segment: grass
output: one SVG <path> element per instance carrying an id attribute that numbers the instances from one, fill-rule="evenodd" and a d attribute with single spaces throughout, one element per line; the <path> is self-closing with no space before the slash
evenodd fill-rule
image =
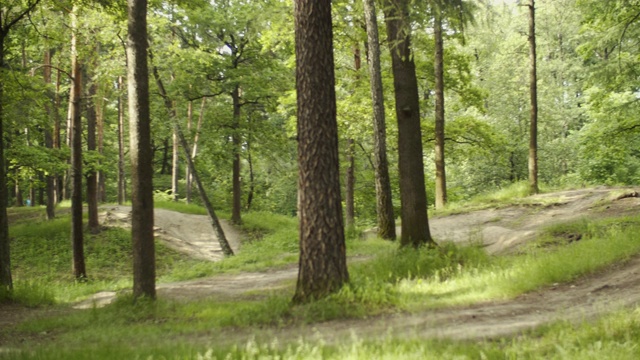
<path id="1" fill-rule="evenodd" d="M 147 358 L 151 359 L 226 358 L 235 359 L 428 358 L 495 359 L 518 358 L 607 358 L 614 359 L 637 358 L 640 338 L 640 310 L 609 315 L 594 323 L 575 325 L 563 323 L 553 324 L 526 336 L 492 342 L 477 343 L 389 338 L 375 342 L 352 338 L 331 346 L 317 341 L 296 341 L 290 338 L 270 341 L 273 329 L 336 319 L 368 317 L 386 313 L 417 311 L 497 299 L 505 299 L 558 282 L 566 282 L 640 253 L 640 241 L 636 235 L 640 227 L 639 216 L 595 221 L 582 220 L 548 227 L 537 241 L 517 255 L 505 257 L 489 257 L 478 247 L 459 247 L 445 244 L 437 249 L 397 249 L 397 244 L 378 239 L 364 240 L 352 237 L 347 240 L 347 254 L 353 258 L 349 269 L 351 282 L 337 293 L 318 301 L 302 305 L 291 305 L 291 291 L 249 295 L 230 301 L 219 299 L 180 301 L 161 299 L 155 302 L 136 301 L 125 295 L 109 307 L 41 318 L 23 323 L 18 328 L 0 330 L 0 338 L 29 339 L 24 345 L 13 339 L 10 343 L 22 351 L 0 354 L 0 358 L 85 358 L 88 352 L 95 358 Z M 86 240 L 95 257 L 88 265 L 95 275 L 88 284 L 76 284 L 70 277 L 68 250 L 68 218 L 51 222 L 12 226 L 14 264 L 22 266 L 16 270 L 16 291 L 25 304 L 64 303 L 98 290 L 130 288 L 130 268 L 124 264 L 129 251 L 129 237 L 125 231 L 113 229 Z M 238 255 L 215 264 L 183 258 L 169 250 L 160 250 L 158 258 L 160 281 L 172 281 L 216 274 L 263 270 L 293 265 L 297 260 L 297 221 L 292 218 L 265 213 L 245 214 L 243 228 L 249 238 Z M 257 340 L 245 342 L 252 332 Z"/>

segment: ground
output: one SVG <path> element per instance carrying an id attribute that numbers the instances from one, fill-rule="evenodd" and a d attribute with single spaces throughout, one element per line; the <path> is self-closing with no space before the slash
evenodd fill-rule
<path id="1" fill-rule="evenodd" d="M 520 296 L 512 300 L 486 302 L 470 306 L 428 311 L 416 314 L 396 314 L 357 320 L 336 320 L 313 325 L 275 330 L 277 337 L 286 338 L 292 335 L 324 340 L 328 342 L 355 335 L 362 340 L 391 333 L 403 337 L 465 339 L 491 338 L 513 334 L 558 320 L 581 321 L 622 307 L 640 304 L 640 256 L 623 263 L 617 264 L 604 271 L 564 284 L 559 284 Z M 460 214 L 434 217 L 429 220 L 432 234 L 437 241 L 481 242 L 491 254 L 512 253 L 534 237 L 544 226 L 581 218 L 610 217 L 637 214 L 640 209 L 640 199 L 635 189 L 613 189 L 603 188 L 574 190 L 538 195 L 526 199 L 521 205 L 479 210 Z M 158 296 L 167 298 L 188 299 L 211 297 L 232 299 L 267 290 L 291 291 L 297 275 L 296 267 L 264 272 L 226 275 L 183 282 L 158 285 Z M 157 209 L 155 223 L 157 236 L 170 246 L 198 258 L 215 261 L 221 257 L 220 247 L 215 239 L 207 216 L 183 214 Z M 117 206 L 106 208 L 102 219 L 107 226 L 127 226 L 130 208 Z M 101 293 L 81 303 L 76 304 L 76 308 L 85 308 L 108 303 L 114 299 L 114 293 Z M 225 223 L 225 231 L 234 251 L 240 251 L 240 233 Z M 0 326 L 11 320 L 9 315 L 17 310 L 0 307 Z M 269 330 L 269 336 L 273 336 L 273 330 Z"/>

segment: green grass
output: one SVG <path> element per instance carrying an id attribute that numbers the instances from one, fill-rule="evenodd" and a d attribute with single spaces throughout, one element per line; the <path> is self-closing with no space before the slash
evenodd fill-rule
<path id="1" fill-rule="evenodd" d="M 489 257 L 478 247 L 459 247 L 446 244 L 437 249 L 397 249 L 398 244 L 378 239 L 364 240 L 352 237 L 347 240 L 347 254 L 353 258 L 349 269 L 351 282 L 336 294 L 308 304 L 294 305 L 290 303 L 293 287 L 277 293 L 248 295 L 231 301 L 222 299 L 137 301 L 126 295 L 106 308 L 70 312 L 25 322 L 15 329 L 0 330 L 20 352 L 0 354 L 0 358 L 84 359 L 89 352 L 95 358 L 138 358 L 165 359 L 214 358 L 250 359 L 365 358 L 503 359 L 510 358 L 629 359 L 638 357 L 640 337 L 640 310 L 609 315 L 597 322 L 575 325 L 560 323 L 541 328 L 528 336 L 492 342 L 476 343 L 388 338 L 376 342 L 352 338 L 331 347 L 320 342 L 285 339 L 269 342 L 271 329 L 338 319 L 367 317 L 385 313 L 411 312 L 496 299 L 507 299 L 551 284 L 569 281 L 640 253 L 640 241 L 637 237 L 640 221 L 638 216 L 615 219 L 585 220 L 551 226 L 537 240 L 518 254 L 505 257 Z M 68 218 L 49 222 L 12 226 L 14 265 L 20 265 L 16 270 L 16 289 L 24 303 L 32 305 L 72 301 L 96 290 L 130 288 L 129 236 L 125 230 L 112 229 L 87 240 L 90 283 L 75 284 L 70 274 Z M 243 229 L 249 238 L 238 255 L 215 264 L 187 259 L 168 249 L 159 250 L 158 259 L 160 282 L 242 271 L 258 271 L 293 265 L 297 260 L 297 221 L 293 218 L 264 213 L 250 213 L 243 216 Z M 238 339 L 246 339 L 248 333 L 255 333 L 257 341 L 235 345 Z M 23 344 L 16 339 L 29 339 Z"/>

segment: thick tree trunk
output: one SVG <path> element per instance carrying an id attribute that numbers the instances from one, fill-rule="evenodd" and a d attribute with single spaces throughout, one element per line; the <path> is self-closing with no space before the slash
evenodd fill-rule
<path id="1" fill-rule="evenodd" d="M 240 150 L 241 143 L 240 128 L 240 113 L 241 109 L 240 102 L 240 96 L 239 85 L 236 85 L 231 93 L 233 104 L 232 143 L 233 149 L 232 190 L 232 211 L 231 222 L 237 225 L 241 224 L 241 206 L 242 198 L 241 181 Z"/>
<path id="2" fill-rule="evenodd" d="M 444 79 L 443 39 L 442 18 L 441 9 L 436 6 L 434 21 L 435 55 L 434 63 L 435 79 L 435 177 L 435 205 L 436 209 L 440 209 L 444 208 L 447 202 L 447 194 L 445 164 L 445 134 Z"/>
<path id="3" fill-rule="evenodd" d="M 146 297 L 154 299 L 156 296 L 154 226 L 153 191 L 152 181 L 153 177 L 150 119 L 149 90 L 149 75 L 147 59 L 148 53 L 147 26 L 147 0 L 128 0 L 128 30 L 127 53 L 128 62 L 127 69 L 130 139 L 130 152 L 132 171 L 132 223 L 133 263 L 133 291 L 134 297 Z"/>
<path id="4" fill-rule="evenodd" d="M 98 217 L 98 178 L 96 170 L 93 167 L 88 173 L 86 179 L 86 193 L 88 212 L 88 224 L 90 232 L 94 234 L 98 233 L 100 228 Z M 88 99 L 86 108 L 87 128 L 87 151 L 95 151 L 97 147 L 96 140 L 97 116 L 96 106 L 97 90 L 97 84 L 88 77 L 88 71 L 84 71 L 88 78 L 84 80 L 90 84 L 88 94 Z"/>
<path id="5" fill-rule="evenodd" d="M 338 142 L 336 115 L 334 64 L 332 38 L 331 0 L 295 0 L 295 6 L 296 79 L 298 114 L 298 123 L 297 127 L 298 139 L 300 246 L 299 271 L 294 302 L 304 302 L 319 298 L 340 289 L 348 280 L 340 188 Z"/>
<path id="6" fill-rule="evenodd" d="M 77 50 L 77 8 L 75 5 L 70 15 L 71 19 L 71 53 L 72 83 L 69 108 L 69 114 L 71 121 L 71 126 L 70 130 L 71 138 L 71 176 L 72 180 L 71 195 L 71 210 L 72 216 L 71 237 L 73 252 L 73 272 L 76 279 L 81 280 L 87 278 L 84 256 L 82 185 L 82 142 L 81 101 L 82 73 Z"/>
<path id="7" fill-rule="evenodd" d="M 531 106 L 530 123 L 530 137 L 528 162 L 529 178 L 529 187 L 531 195 L 539 193 L 538 178 L 537 140 L 537 120 L 538 114 L 537 91 L 537 70 L 536 47 L 535 20 L 535 1 L 531 0 L 529 7 L 530 16 L 529 19 L 529 34 L 530 56 L 530 102 Z"/>
<path id="8" fill-rule="evenodd" d="M 431 246 L 435 245 L 430 233 L 427 212 L 427 202 L 425 189 L 423 155 L 420 121 L 419 98 L 415 66 L 410 46 L 410 26 L 408 5 L 408 0 L 385 0 L 385 17 L 388 35 L 388 41 L 392 58 L 392 69 L 393 73 L 396 104 L 396 114 L 398 122 L 398 142 L 402 225 L 401 226 L 401 246 L 419 247 L 425 244 Z"/>
<path id="9" fill-rule="evenodd" d="M 380 60 L 380 48 L 375 0 L 365 0 L 364 3 L 369 60 L 368 64 L 370 76 L 370 82 L 373 110 L 373 119 L 374 158 L 375 174 L 376 201 L 378 236 L 384 239 L 394 240 L 396 236 L 395 218 L 393 208 L 391 188 L 388 167 L 386 140 L 386 127 L 384 101 Z"/>
<path id="10" fill-rule="evenodd" d="M 118 102 L 118 124 L 117 128 L 118 138 L 118 171 L 117 182 L 118 184 L 117 201 L 120 206 L 126 201 L 126 186 L 125 169 L 124 136 L 124 102 L 122 94 L 123 89 L 123 80 L 122 76 L 118 76 L 118 91 L 119 89 Z"/>

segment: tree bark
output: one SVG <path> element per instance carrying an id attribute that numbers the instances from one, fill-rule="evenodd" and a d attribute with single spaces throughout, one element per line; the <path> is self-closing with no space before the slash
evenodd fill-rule
<path id="1" fill-rule="evenodd" d="M 444 77 L 443 40 L 442 17 L 442 10 L 440 6 L 436 5 L 434 21 L 435 57 L 434 61 L 435 83 L 435 182 L 435 205 L 436 209 L 440 209 L 444 208 L 447 202 L 446 172 L 445 169 L 445 120 Z"/>
<path id="2" fill-rule="evenodd" d="M 104 104 L 102 96 L 95 99 L 96 115 L 97 145 L 98 155 L 104 155 Z M 105 174 L 103 170 L 99 170 L 97 174 L 98 191 L 98 202 L 102 203 L 106 202 L 106 179 Z"/>
<path id="3" fill-rule="evenodd" d="M 420 121 L 419 99 L 416 72 L 410 45 L 410 26 L 408 5 L 408 0 L 385 0 L 385 19 L 387 27 L 389 45 L 392 58 L 392 70 L 394 78 L 394 84 L 396 104 L 396 113 L 398 124 L 398 140 L 400 187 L 402 224 L 401 225 L 401 246 L 411 246 L 417 248 L 423 245 L 435 245 L 430 233 L 428 222 L 426 193 L 425 189 L 423 155 Z"/>
<path id="4" fill-rule="evenodd" d="M 373 119 L 374 158 L 375 174 L 376 201 L 378 236 L 384 239 L 394 240 L 396 236 L 395 218 L 393 209 L 391 188 L 388 167 L 386 137 L 386 127 L 384 101 L 380 59 L 380 47 L 375 0 L 364 0 L 365 19 L 367 28 L 367 39 L 369 59 L 368 63 L 373 110 Z"/>
<path id="5" fill-rule="evenodd" d="M 172 136 L 172 182 L 171 180 L 172 188 L 172 201 L 178 201 L 178 190 L 179 182 L 178 184 L 179 176 L 179 141 L 178 136 L 174 129 Z M 173 113 L 172 118 L 176 119 L 177 115 L 175 113 L 175 102 L 171 107 Z"/>
<path id="6" fill-rule="evenodd" d="M 118 138 L 118 171 L 117 182 L 118 184 L 117 201 L 120 206 L 126 201 L 126 186 L 125 169 L 124 138 L 124 102 L 122 94 L 123 89 L 123 80 L 122 76 L 119 76 L 117 86 L 119 91 L 118 100 L 118 124 L 117 128 Z"/>
<path id="7" fill-rule="evenodd" d="M 77 6 L 75 6 L 70 14 L 71 20 L 71 54 L 72 82 L 69 109 L 69 115 L 71 122 L 70 134 L 71 148 L 71 176 L 72 180 L 71 193 L 71 210 L 72 216 L 71 237 L 73 252 L 73 272 L 76 279 L 81 280 L 87 278 L 84 256 L 82 185 L 82 142 L 81 101 L 82 75 L 81 66 L 78 58 L 77 39 Z"/>
<path id="8" fill-rule="evenodd" d="M 153 176 L 150 120 L 149 87 L 147 21 L 147 0 L 127 0 L 128 10 L 127 72 L 130 138 L 130 152 L 132 171 L 132 225 L 133 261 L 133 294 L 135 298 L 144 297 L 155 299 L 156 296 L 154 226 L 153 191 Z"/>
<path id="9" fill-rule="evenodd" d="M 535 0 L 531 0 L 529 7 L 529 34 L 530 56 L 530 103 L 531 107 L 530 120 L 530 137 L 528 162 L 529 178 L 529 190 L 531 194 L 535 194 L 539 193 L 538 178 L 537 139 L 537 122 L 538 114 L 537 91 L 537 68 L 536 45 L 535 22 Z"/>
<path id="10" fill-rule="evenodd" d="M 232 223 L 238 225 L 242 223 L 241 214 L 242 191 L 241 186 L 241 177 L 240 154 L 241 148 L 240 123 L 240 113 L 241 109 L 240 100 L 240 92 L 239 85 L 236 84 L 231 94 L 233 103 L 233 113 L 232 134 L 233 158 L 232 181 L 232 214 L 231 219 Z"/>
<path id="11" fill-rule="evenodd" d="M 341 288 L 349 279 L 346 261 L 346 254 L 340 190 L 334 67 L 332 36 L 331 0 L 296 0 L 294 5 L 295 23 L 297 108 L 298 122 L 297 127 L 298 139 L 300 246 L 299 271 L 294 301 L 299 303 L 322 297 Z"/>

